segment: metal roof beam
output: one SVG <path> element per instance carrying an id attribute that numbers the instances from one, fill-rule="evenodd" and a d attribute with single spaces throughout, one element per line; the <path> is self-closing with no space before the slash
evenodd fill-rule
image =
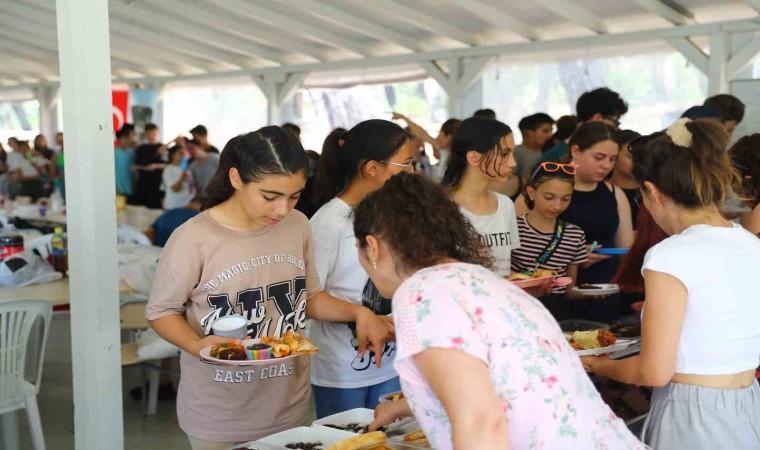
<path id="1" fill-rule="evenodd" d="M 684 7 L 671 0 L 631 0 L 644 9 L 676 25 L 683 25 L 695 23 L 693 13 Z"/>
<path id="2" fill-rule="evenodd" d="M 144 36 L 153 35 L 155 39 L 148 38 L 156 45 L 163 43 L 169 44 L 172 35 L 179 40 L 184 40 L 189 44 L 211 54 L 220 55 L 223 59 L 241 67 L 251 67 L 251 61 L 246 58 L 258 58 L 279 64 L 283 62 L 282 54 L 252 43 L 245 43 L 231 36 L 216 32 L 207 27 L 191 27 L 182 20 L 157 14 L 148 10 L 139 10 L 132 6 L 122 4 L 118 2 L 112 2 L 110 19 L 111 24 L 122 22 L 130 27 L 131 31 Z"/>
<path id="3" fill-rule="evenodd" d="M 390 66 L 459 57 L 470 58 L 481 56 L 497 56 L 505 54 L 522 54 L 596 47 L 604 47 L 646 42 L 660 42 L 673 38 L 710 35 L 715 32 L 753 32 L 760 31 L 760 20 L 753 18 L 714 23 L 706 23 L 619 33 L 600 36 L 596 35 L 580 37 L 555 39 L 532 42 L 513 43 L 424 52 L 410 54 L 349 59 L 319 63 L 295 64 L 279 67 L 267 67 L 238 70 L 217 71 L 211 74 L 187 75 L 168 77 L 147 77 L 129 81 L 142 83 L 219 79 L 249 75 L 265 75 L 291 73 L 305 73 Z M 35 87 L 36 84 L 18 84 L 14 87 Z M 44 85 L 56 85 L 52 82 L 43 82 Z"/>
<path id="4" fill-rule="evenodd" d="M 609 28 L 602 19 L 589 11 L 579 6 L 573 0 L 534 0 L 537 4 L 541 5 L 547 10 L 555 14 L 565 18 L 576 24 L 599 34 L 606 34 L 610 32 Z"/>
<path id="5" fill-rule="evenodd" d="M 459 28 L 448 22 L 437 19 L 428 12 L 422 12 L 413 8 L 414 2 L 401 3 L 396 0 L 374 0 L 368 4 L 377 8 L 399 20 L 424 28 L 458 42 L 469 46 L 479 44 L 478 40 L 470 33 Z"/>
<path id="6" fill-rule="evenodd" d="M 176 63 L 203 71 L 220 70 L 228 70 L 239 66 L 228 64 L 211 69 L 208 61 L 215 61 L 209 58 L 202 59 L 184 55 L 175 47 L 170 52 L 157 46 L 155 40 L 142 45 L 139 37 L 134 37 L 130 31 L 111 23 L 111 46 L 124 49 L 125 45 L 118 45 L 119 40 L 114 38 L 118 36 L 122 36 L 130 41 L 127 52 L 132 51 L 141 56 L 149 55 L 170 61 L 175 61 L 181 57 L 185 60 Z M 35 30 L 35 34 L 30 34 L 28 28 L 21 28 L 22 32 L 30 39 L 34 39 L 36 35 L 44 36 L 52 42 L 56 51 L 58 49 L 54 3 L 41 0 L 25 0 L 27 3 L 14 2 L 10 13 L 29 23 L 34 23 L 40 25 Z M 15 23 L 7 26 L 12 27 L 19 27 Z M 50 23 L 46 22 L 43 18 L 48 18 Z M 193 53 L 198 53 L 196 48 Z M 123 52 L 119 52 L 122 57 Z"/>
<path id="7" fill-rule="evenodd" d="M 317 49 L 296 40 L 284 33 L 274 35 L 270 32 L 263 31 L 247 22 L 240 20 L 238 16 L 227 15 L 226 11 L 212 6 L 205 2 L 170 0 L 151 0 L 151 6 L 165 14 L 175 15 L 203 26 L 211 27 L 215 30 L 229 34 L 231 39 L 237 39 L 257 47 L 260 43 L 277 48 L 286 54 L 301 55 L 315 61 L 320 61 L 325 57 Z"/>
<path id="8" fill-rule="evenodd" d="M 297 4 L 301 9 L 300 13 L 307 12 L 324 18 L 339 25 L 386 42 L 394 44 L 410 50 L 417 51 L 421 50 L 419 42 L 413 38 L 375 23 L 369 20 L 363 19 L 325 3 L 314 0 L 299 0 Z"/>
<path id="9" fill-rule="evenodd" d="M 229 66 L 222 66 L 210 61 L 177 52 L 176 53 L 166 49 L 137 41 L 126 35 L 111 31 L 111 42 L 112 56 L 116 54 L 120 57 L 129 54 L 136 58 L 141 58 L 145 55 L 149 55 L 153 58 L 157 58 L 168 63 L 176 64 L 178 68 L 186 68 L 200 72 L 211 72 L 220 70 L 224 67 Z"/>
<path id="10" fill-rule="evenodd" d="M 497 8 L 480 0 L 461 0 L 455 3 L 481 19 L 502 30 L 509 31 L 531 41 L 540 40 L 540 35 L 530 26 Z"/>
<path id="11" fill-rule="evenodd" d="M 302 14 L 292 17 L 276 12 L 260 4 L 238 0 L 209 0 L 214 7 L 226 10 L 239 16 L 243 16 L 256 21 L 264 21 L 272 26 L 287 30 L 292 34 L 305 37 L 318 42 L 363 56 L 371 56 L 365 46 L 324 29 L 322 26 L 306 21 L 306 17 Z"/>

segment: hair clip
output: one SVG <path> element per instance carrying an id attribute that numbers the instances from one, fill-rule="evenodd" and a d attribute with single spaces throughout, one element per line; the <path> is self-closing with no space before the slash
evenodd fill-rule
<path id="1" fill-rule="evenodd" d="M 674 144 L 683 147 L 691 147 L 693 138 L 693 136 L 686 126 L 691 120 L 687 118 L 680 118 L 673 123 L 665 132 L 668 136 L 670 136 Z"/>

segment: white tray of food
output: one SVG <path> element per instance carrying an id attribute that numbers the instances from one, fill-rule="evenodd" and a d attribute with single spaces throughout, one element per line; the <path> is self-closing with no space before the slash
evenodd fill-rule
<path id="1" fill-rule="evenodd" d="M 297 450 L 323 450 L 338 441 L 354 436 L 353 434 L 342 431 L 310 427 L 298 427 L 259 439 L 256 443 L 268 444 L 276 447 Z"/>
<path id="2" fill-rule="evenodd" d="M 366 427 L 374 421 L 374 410 L 363 408 L 356 408 L 317 420 L 313 423 L 312 427 L 343 431 L 353 434 L 362 434 L 367 431 Z M 404 435 L 418 430 L 421 428 L 414 418 L 410 417 L 398 421 L 385 427 L 380 431 L 385 431 L 389 439 Z"/>

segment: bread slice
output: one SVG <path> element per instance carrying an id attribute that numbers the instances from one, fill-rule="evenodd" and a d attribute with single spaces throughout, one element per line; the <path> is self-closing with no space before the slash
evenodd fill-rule
<path id="1" fill-rule="evenodd" d="M 357 436 L 337 442 L 325 450 L 371 450 L 376 449 L 385 445 L 387 441 L 387 438 L 384 432 L 377 431 Z"/>

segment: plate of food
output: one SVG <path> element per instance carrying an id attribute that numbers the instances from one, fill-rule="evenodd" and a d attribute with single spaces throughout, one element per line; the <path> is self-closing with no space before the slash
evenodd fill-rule
<path id="1" fill-rule="evenodd" d="M 593 284 L 585 283 L 580 285 L 573 288 L 573 292 L 581 294 L 585 296 L 602 296 L 615 294 L 620 292 L 619 286 L 616 284 Z"/>
<path id="2" fill-rule="evenodd" d="M 540 269 L 534 271 L 530 274 L 526 273 L 513 273 L 507 279 L 517 286 L 524 289 L 549 284 L 553 282 L 556 276 L 556 272 L 551 270 Z"/>
<path id="3" fill-rule="evenodd" d="M 614 334 L 608 330 L 596 329 L 597 330 L 579 331 L 572 332 L 567 339 L 570 344 L 577 352 L 579 356 L 595 356 L 610 353 L 626 348 L 636 341 L 628 339 L 622 339 L 618 340 Z"/>
<path id="4" fill-rule="evenodd" d="M 625 255 L 630 252 L 628 248 L 596 248 L 593 252 L 598 254 L 605 255 Z"/>
<path id="5" fill-rule="evenodd" d="M 279 360 L 293 358 L 300 355 L 309 355 L 319 352 L 318 348 L 310 341 L 299 333 L 287 332 L 280 338 L 266 336 L 259 339 L 249 339 L 241 341 L 241 345 L 227 342 L 204 348 L 200 353 L 201 361 L 212 364 L 239 366 L 249 366 Z"/>

